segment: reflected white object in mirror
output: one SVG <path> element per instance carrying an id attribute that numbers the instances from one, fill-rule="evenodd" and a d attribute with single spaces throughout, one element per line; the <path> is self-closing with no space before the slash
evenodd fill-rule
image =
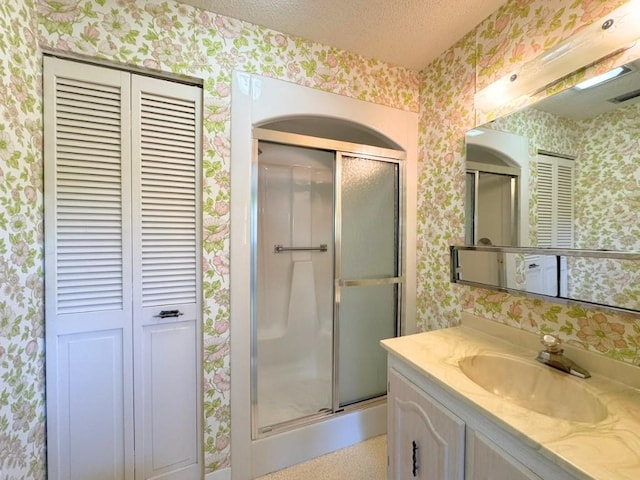
<path id="1" fill-rule="evenodd" d="M 451 281 L 455 283 L 516 293 L 525 293 L 557 301 L 604 307 L 618 311 L 631 312 L 640 312 L 640 295 L 637 282 L 630 279 L 640 264 L 640 253 L 628 252 L 608 252 L 589 250 L 561 249 L 543 249 L 516 247 L 453 246 L 451 250 Z M 512 268 L 511 276 L 507 275 Z"/>

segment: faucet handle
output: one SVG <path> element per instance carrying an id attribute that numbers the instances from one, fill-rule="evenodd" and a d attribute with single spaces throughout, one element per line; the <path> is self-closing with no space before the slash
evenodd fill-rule
<path id="1" fill-rule="evenodd" d="M 561 340 L 557 336 L 550 334 L 543 334 L 541 337 L 541 343 L 545 346 L 547 351 L 551 353 L 558 353 L 562 352 L 561 344 Z"/>

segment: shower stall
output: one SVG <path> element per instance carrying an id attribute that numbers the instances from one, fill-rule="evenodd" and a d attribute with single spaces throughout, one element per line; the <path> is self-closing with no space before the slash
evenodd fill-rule
<path id="1" fill-rule="evenodd" d="M 251 371 L 252 439 L 258 439 L 382 400 L 387 390 L 385 353 L 379 346 L 379 340 L 397 335 L 401 313 L 401 257 L 403 152 L 257 128 L 254 132 L 254 153 L 252 225 Z"/>

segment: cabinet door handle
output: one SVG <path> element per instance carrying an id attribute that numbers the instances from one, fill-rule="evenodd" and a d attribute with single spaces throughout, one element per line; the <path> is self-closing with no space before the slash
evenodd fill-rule
<path id="1" fill-rule="evenodd" d="M 417 456 L 418 452 L 418 446 L 415 440 L 413 441 L 412 442 L 412 471 L 413 477 L 417 477 L 418 467 L 418 460 Z"/>
<path id="2" fill-rule="evenodd" d="M 178 310 L 163 310 L 157 315 L 152 316 L 155 318 L 161 318 L 161 319 L 174 317 L 178 317 L 184 314 Z"/>

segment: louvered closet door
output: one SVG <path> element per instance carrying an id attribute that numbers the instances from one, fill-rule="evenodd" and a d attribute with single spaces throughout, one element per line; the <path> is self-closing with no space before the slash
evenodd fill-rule
<path id="1" fill-rule="evenodd" d="M 132 80 L 133 154 L 132 162 L 134 190 L 134 243 L 139 249 L 134 259 L 134 337 L 136 445 L 136 472 L 143 478 L 199 479 L 202 473 L 200 430 L 201 418 L 199 366 L 200 362 L 199 319 L 200 292 L 197 281 L 200 270 L 198 232 L 200 228 L 198 203 L 199 179 L 198 154 L 200 147 L 198 128 L 201 112 L 201 92 L 199 88 L 134 75 Z"/>
<path id="2" fill-rule="evenodd" d="M 133 479 L 133 390 L 131 346 L 132 342 L 132 280 L 127 265 L 131 265 L 130 204 L 129 79 L 126 73 L 45 57 L 44 96 L 45 162 L 46 379 L 48 479 Z"/>
<path id="3" fill-rule="evenodd" d="M 537 158 L 537 234 L 539 247 L 573 248 L 573 226 L 574 222 L 573 207 L 573 186 L 574 162 L 568 159 L 540 153 Z M 566 258 L 561 258 L 560 273 L 561 282 L 558 286 L 557 277 L 558 277 L 556 260 L 554 256 L 527 256 L 527 289 L 535 292 L 554 296 L 558 294 L 565 295 L 567 290 Z"/>
<path id="4" fill-rule="evenodd" d="M 552 247 L 554 242 L 554 174 L 553 163 L 545 160 L 540 156 L 538 160 L 538 168 L 537 191 L 538 196 L 537 203 L 537 231 L 538 247 Z"/>
<path id="5" fill-rule="evenodd" d="M 199 88 L 68 61 L 45 58 L 45 232 L 48 447 L 49 479 L 135 479 L 155 478 L 194 479 L 202 476 L 200 312 L 199 171 L 201 92 Z"/>
<path id="6" fill-rule="evenodd" d="M 539 154 L 538 159 L 538 177 L 537 184 L 538 200 L 537 204 L 538 226 L 538 246 L 544 247 L 573 248 L 573 225 L 574 221 L 573 206 L 574 161 L 564 158 Z"/>

